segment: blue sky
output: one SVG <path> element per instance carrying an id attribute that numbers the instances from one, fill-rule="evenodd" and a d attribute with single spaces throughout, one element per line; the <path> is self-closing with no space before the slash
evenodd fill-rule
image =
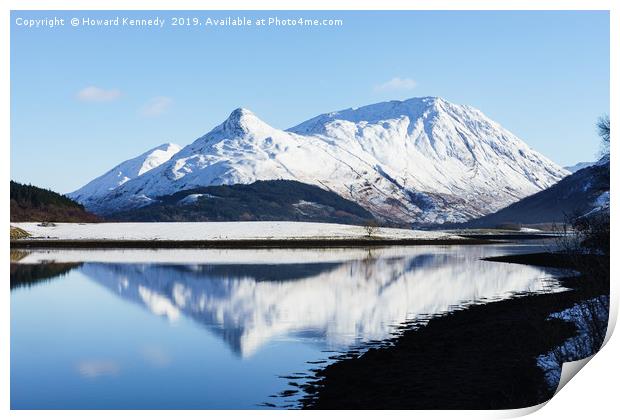
<path id="1" fill-rule="evenodd" d="M 562 11 L 504 12 L 203 12 L 12 12 L 11 45 L 11 178 L 68 193 L 121 162 L 165 141 L 186 145 L 224 120 L 234 108 L 245 106 L 274 127 L 287 128 L 321 113 L 388 100 L 422 96 L 440 96 L 452 102 L 474 106 L 562 166 L 596 158 L 600 146 L 594 126 L 598 116 L 609 111 L 609 16 L 607 12 Z M 340 27 L 171 27 L 172 16 L 201 17 L 309 17 L 343 19 Z M 72 28 L 68 23 L 72 17 L 160 17 L 166 19 L 164 28 Z M 17 17 L 31 18 L 65 17 L 65 27 L 29 29 L 15 24 Z"/>

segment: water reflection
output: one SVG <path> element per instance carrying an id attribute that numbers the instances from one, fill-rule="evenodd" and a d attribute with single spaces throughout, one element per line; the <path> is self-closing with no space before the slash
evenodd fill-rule
<path id="1" fill-rule="evenodd" d="M 31 287 L 37 284 L 43 283 L 65 275 L 74 269 L 80 267 L 83 263 L 52 263 L 30 264 L 19 264 L 11 261 L 10 268 L 10 290 L 21 287 Z"/>
<path id="2" fill-rule="evenodd" d="M 266 343 L 276 338 L 293 337 L 322 342 L 331 348 L 343 348 L 365 341 L 386 339 L 394 331 L 397 324 L 416 318 L 448 311 L 452 306 L 484 299 L 504 298 L 515 292 L 540 291 L 549 286 L 549 275 L 544 269 L 520 265 L 490 263 L 479 259 L 489 252 L 474 247 L 454 249 L 404 249 L 400 252 L 364 251 L 357 258 L 325 263 L 321 258 L 321 253 L 303 263 L 264 263 L 156 264 L 86 263 L 80 269 L 88 277 L 124 299 L 140 304 L 150 312 L 174 322 L 182 316 L 189 317 L 220 336 L 235 353 L 246 359 Z"/>
<path id="3" fill-rule="evenodd" d="M 359 343 L 387 338 L 403 322 L 451 310 L 452 306 L 484 299 L 500 299 L 516 292 L 544 290 L 553 273 L 544 269 L 519 265 L 481 261 L 482 257 L 540 250 L 532 246 L 439 246 L 370 249 L 353 249 L 163 250 L 33 250 L 15 256 L 11 271 L 11 407 L 16 408 L 124 408 L 128 409 L 253 408 L 265 401 L 284 407 L 297 397 L 290 394 L 290 381 L 300 381 L 306 372 L 326 357 L 325 350 L 348 350 Z M 18 282 L 36 287 L 14 287 Z"/>

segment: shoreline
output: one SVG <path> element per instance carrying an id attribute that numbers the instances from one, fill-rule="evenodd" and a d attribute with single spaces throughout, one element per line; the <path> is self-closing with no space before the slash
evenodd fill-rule
<path id="1" fill-rule="evenodd" d="M 61 248 L 77 248 L 81 249 L 88 248 L 92 249 L 103 248 L 107 249 L 117 248 L 152 249 L 159 248 L 163 249 L 182 248 L 216 248 L 239 249 L 272 248 L 328 248 L 398 246 L 427 245 L 478 245 L 500 243 L 500 241 L 491 239 L 459 238 L 452 238 L 443 239 L 421 239 L 361 238 L 352 238 L 280 239 L 190 240 L 102 240 L 80 239 L 26 239 L 10 240 L 10 249 Z"/>
<path id="2" fill-rule="evenodd" d="M 278 222 L 174 222 L 110 223 L 64 223 L 46 224 L 34 222 L 11 223 L 10 249 L 47 248 L 138 248 L 144 249 L 163 248 L 238 248 L 242 249 L 263 248 L 318 248 L 429 245 L 479 245 L 515 241 L 541 240 L 554 238 L 550 232 L 541 233 L 496 231 L 487 232 L 473 231 L 433 231 L 367 226 L 282 221 Z"/>
<path id="3" fill-rule="evenodd" d="M 332 357 L 335 362 L 322 368 L 312 371 L 308 382 L 298 387 L 305 394 L 299 401 L 300 408 L 311 409 L 511 409 L 532 406 L 551 399 L 555 391 L 545 380 L 545 373 L 537 363 L 538 357 L 553 351 L 578 333 L 573 322 L 550 317 L 552 313 L 557 313 L 591 298 L 609 293 L 609 281 L 588 278 L 582 274 L 556 279 L 559 285 L 569 290 L 552 293 L 518 295 L 507 300 L 469 305 L 450 313 L 431 318 L 425 326 L 416 327 L 415 322 L 403 325 L 399 334 L 378 346 L 361 353 L 352 352 Z M 539 254 L 511 255 L 506 262 L 524 264 L 541 263 Z M 554 259 L 553 263 L 557 267 L 562 259 Z M 495 261 L 501 262 L 504 257 L 494 257 Z"/>

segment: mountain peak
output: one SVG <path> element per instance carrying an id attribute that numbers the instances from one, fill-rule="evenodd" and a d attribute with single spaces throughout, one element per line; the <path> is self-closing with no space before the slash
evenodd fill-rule
<path id="1" fill-rule="evenodd" d="M 435 224 L 464 221 L 487 214 L 550 186 L 568 173 L 530 148 L 520 139 L 472 107 L 452 103 L 438 97 L 419 97 L 385 102 L 323 114 L 285 131 L 271 127 L 246 108 L 237 108 L 219 125 L 184 148 L 155 170 L 141 171 L 150 167 L 138 163 L 115 168 L 110 174 L 112 188 L 99 190 L 78 196 L 87 207 L 103 213 L 135 208 L 152 203 L 162 196 L 193 188 L 214 185 L 249 184 L 257 180 L 288 179 L 323 187 L 358 203 L 380 218 L 408 223 Z M 137 174 L 124 170 L 125 166 L 131 166 Z"/>
<path id="2" fill-rule="evenodd" d="M 251 111 L 245 108 L 238 108 L 233 110 L 229 117 L 224 122 L 222 125 L 222 130 L 232 133 L 236 133 L 240 132 L 247 133 L 269 126 L 261 120 Z"/>
<path id="3" fill-rule="evenodd" d="M 232 111 L 228 119 L 229 120 L 241 120 L 245 118 L 247 118 L 256 117 L 254 113 L 250 110 L 246 108 L 240 107 Z"/>
<path id="4" fill-rule="evenodd" d="M 301 134 L 325 134 L 326 125 L 338 120 L 351 122 L 357 124 L 364 122 L 369 123 L 379 123 L 391 119 L 400 119 L 406 117 L 413 122 L 434 112 L 441 113 L 451 110 L 455 110 L 466 109 L 462 106 L 453 104 L 440 97 L 427 96 L 425 97 L 415 97 L 403 100 L 394 100 L 381 102 L 354 108 L 350 108 L 319 115 L 287 130 L 289 131 Z"/>

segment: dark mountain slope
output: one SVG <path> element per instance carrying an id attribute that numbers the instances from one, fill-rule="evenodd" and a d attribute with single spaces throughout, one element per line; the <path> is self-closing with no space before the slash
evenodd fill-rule
<path id="1" fill-rule="evenodd" d="M 251 184 L 243 184 L 210 186 L 184 190 L 171 195 L 159 197 L 157 203 L 144 207 L 122 212 L 106 214 L 107 219 L 122 221 L 292 221 L 324 222 L 354 224 L 363 224 L 374 219 L 372 214 L 357 204 L 341 197 L 333 192 L 324 190 L 316 186 L 288 180 L 274 180 L 270 181 L 257 181 Z"/>
<path id="2" fill-rule="evenodd" d="M 601 204 L 599 200 L 602 194 L 609 191 L 609 161 L 585 168 L 566 177 L 553 186 L 523 199 L 496 212 L 458 226 L 471 228 L 484 227 L 495 227 L 499 225 L 515 224 L 561 223 L 570 218 L 583 215 L 598 208 Z"/>

